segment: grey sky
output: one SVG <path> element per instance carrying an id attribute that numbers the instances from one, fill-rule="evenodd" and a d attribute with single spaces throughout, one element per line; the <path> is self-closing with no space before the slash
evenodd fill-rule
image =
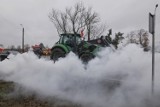
<path id="1" fill-rule="evenodd" d="M 5 48 L 9 45 L 21 45 L 22 28 L 20 25 L 22 23 L 25 29 L 25 44 L 28 44 L 33 45 L 42 42 L 50 47 L 58 40 L 58 35 L 54 26 L 50 21 L 48 17 L 49 12 L 51 12 L 51 9 L 54 8 L 60 10 L 64 10 L 64 8 L 71 6 L 80 0 L 0 0 L 0 44 L 4 44 Z M 157 9 L 156 24 L 156 41 L 160 41 L 160 0 L 81 0 L 86 6 L 90 6 L 97 12 L 98 12 L 103 22 L 106 22 L 109 27 L 113 29 L 114 32 L 118 32 L 118 31 L 127 33 L 133 30 L 137 30 L 143 28 L 143 29 L 148 30 L 148 14 L 149 12 L 154 13 L 154 9 L 156 4 L 157 4 L 158 2 L 159 6 Z"/>

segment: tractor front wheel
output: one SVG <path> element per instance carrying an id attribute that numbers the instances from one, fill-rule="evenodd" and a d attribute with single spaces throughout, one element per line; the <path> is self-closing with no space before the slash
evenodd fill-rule
<path id="1" fill-rule="evenodd" d="M 66 54 L 64 50 L 60 48 L 54 48 L 51 53 L 51 57 L 50 57 L 52 61 L 53 59 L 54 63 L 56 61 L 60 58 L 65 57 Z"/>

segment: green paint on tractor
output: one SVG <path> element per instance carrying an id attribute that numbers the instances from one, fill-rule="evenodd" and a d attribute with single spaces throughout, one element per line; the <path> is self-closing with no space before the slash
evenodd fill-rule
<path id="1" fill-rule="evenodd" d="M 89 61 L 95 57 L 96 57 L 97 52 L 100 51 L 101 46 L 94 42 L 95 41 L 99 40 L 98 39 L 93 41 L 94 40 L 90 41 L 83 41 L 81 38 L 80 34 L 77 34 L 68 33 L 64 34 L 61 34 L 60 37 L 59 41 L 52 47 L 51 52 L 51 57 L 50 55 L 51 60 L 54 60 L 55 61 L 59 59 L 57 58 L 64 57 L 70 52 L 72 52 L 76 54 L 83 62 L 88 63 L 88 61 Z"/>
<path id="2" fill-rule="evenodd" d="M 60 48 L 64 50 L 66 52 L 64 53 L 69 53 L 71 50 L 71 48 L 64 44 L 55 44 L 54 48 Z M 52 49 L 53 51 L 53 48 Z"/>

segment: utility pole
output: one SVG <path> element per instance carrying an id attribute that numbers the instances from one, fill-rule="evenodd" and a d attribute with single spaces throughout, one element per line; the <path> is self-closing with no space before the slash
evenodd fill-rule
<path id="1" fill-rule="evenodd" d="M 24 53 L 24 28 L 22 24 L 20 24 L 22 27 L 22 53 Z"/>
<path id="2" fill-rule="evenodd" d="M 155 72 L 155 28 L 156 14 L 156 8 L 158 7 L 158 3 L 155 7 L 155 10 L 153 16 L 150 12 L 149 15 L 149 31 L 152 35 L 152 94 L 154 94 L 154 86 Z"/>

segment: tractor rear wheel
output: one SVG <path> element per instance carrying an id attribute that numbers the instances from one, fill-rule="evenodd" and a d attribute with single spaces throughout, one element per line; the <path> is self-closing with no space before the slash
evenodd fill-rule
<path id="1" fill-rule="evenodd" d="M 94 56 L 92 53 L 84 53 L 80 55 L 80 59 L 86 64 L 95 57 Z"/>
<path id="2" fill-rule="evenodd" d="M 55 61 L 54 62 L 58 60 L 60 58 L 65 57 L 66 53 L 63 49 L 59 48 L 55 48 L 52 50 L 51 57 L 50 56 L 51 60 Z"/>

